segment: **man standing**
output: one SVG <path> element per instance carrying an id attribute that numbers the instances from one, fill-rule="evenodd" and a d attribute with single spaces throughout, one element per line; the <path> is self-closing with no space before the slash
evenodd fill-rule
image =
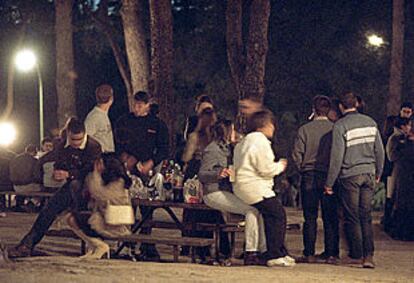
<path id="1" fill-rule="evenodd" d="M 326 263 L 335 264 L 339 255 L 339 245 L 337 203 L 336 195 L 330 195 L 324 194 L 324 186 L 327 176 L 332 138 L 332 133 L 333 123 L 329 120 L 327 116 L 330 110 L 330 99 L 325 96 L 316 96 L 313 101 L 313 120 L 299 128 L 297 137 L 295 141 L 292 157 L 301 175 L 301 197 L 304 217 L 303 234 L 303 240 L 304 246 L 303 257 L 299 259 L 300 262 L 313 263 L 319 259 Z M 315 258 L 315 245 L 317 233 L 317 223 L 319 202 L 321 204 L 323 225 L 324 227 L 324 243 L 325 251 L 320 255 Z"/>
<path id="2" fill-rule="evenodd" d="M 82 198 L 82 185 L 84 177 L 93 170 L 93 162 L 98 158 L 101 153 L 101 148 L 98 142 L 86 135 L 84 124 L 73 117 L 68 124 L 67 129 L 67 139 L 57 146 L 55 150 L 48 155 L 52 160 L 56 160 L 55 169 L 53 175 L 56 181 L 67 181 L 55 194 L 48 202 L 46 206 L 41 210 L 36 220 L 28 234 L 24 237 L 18 246 L 9 249 L 9 257 L 19 257 L 30 256 L 36 244 L 41 241 L 45 233 L 59 214 L 69 208 L 76 208 L 80 205 Z"/>
<path id="3" fill-rule="evenodd" d="M 149 172 L 163 160 L 168 159 L 169 149 L 168 128 L 164 122 L 155 115 L 150 115 L 150 96 L 145 92 L 140 91 L 135 94 L 134 99 L 134 105 L 133 112 L 122 116 L 117 122 L 115 128 L 115 133 L 116 147 L 121 159 L 126 165 L 129 171 L 140 176 L 144 177 L 148 176 Z M 141 253 L 138 259 L 146 261 L 159 261 L 159 255 L 154 245 L 143 245 L 141 247 Z M 141 207 L 141 214 L 147 213 L 145 207 Z M 146 230 L 145 233 L 150 233 L 150 230 Z"/>
<path id="4" fill-rule="evenodd" d="M 384 157 L 384 151 L 379 131 L 374 120 L 367 116 L 357 112 L 357 98 L 352 92 L 348 92 L 341 96 L 340 109 L 345 116 L 335 123 L 333 130 L 333 137 L 329 169 L 325 189 L 325 194 L 333 194 L 332 188 L 337 177 L 340 187 L 340 196 L 344 213 L 344 228 L 349 247 L 349 257 L 346 263 L 352 266 L 371 268 L 375 267 L 373 260 L 374 248 L 371 209 L 371 202 L 373 198 L 375 183 L 379 181 L 383 169 Z"/>
<path id="5" fill-rule="evenodd" d="M 105 84 L 98 87 L 95 92 L 96 100 L 97 105 L 89 112 L 85 120 L 85 126 L 87 135 L 92 137 L 97 140 L 100 144 L 103 152 L 115 152 L 115 148 L 111 124 L 110 120 L 108 116 L 108 112 L 113 103 L 113 88 L 109 85 Z"/>

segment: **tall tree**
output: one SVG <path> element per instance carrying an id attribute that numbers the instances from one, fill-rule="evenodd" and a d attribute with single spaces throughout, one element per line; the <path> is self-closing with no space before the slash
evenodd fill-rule
<path id="1" fill-rule="evenodd" d="M 250 17 L 248 29 L 247 42 L 245 46 L 243 43 L 243 1 L 237 0 L 228 0 L 226 13 L 227 29 L 226 36 L 228 60 L 233 81 L 239 98 L 247 96 L 256 96 L 263 100 L 265 89 L 264 82 L 266 59 L 268 48 L 268 30 L 270 11 L 270 0 L 252 0 L 250 6 Z"/>
<path id="2" fill-rule="evenodd" d="M 388 97 L 386 110 L 388 116 L 393 115 L 398 115 L 399 110 L 401 102 L 402 83 L 403 63 L 404 30 L 404 0 L 393 0 L 393 9 L 392 38 L 391 61 L 389 84 L 389 93 Z"/>
<path id="3" fill-rule="evenodd" d="M 175 125 L 175 120 L 172 116 L 172 109 L 174 109 L 172 72 L 173 60 L 173 28 L 172 19 L 171 0 L 150 0 L 150 18 L 151 40 L 151 75 L 150 90 L 153 95 L 159 104 L 160 108 L 160 115 L 169 128 L 170 138 L 170 144 L 173 144 L 173 140 Z"/>
<path id="4" fill-rule="evenodd" d="M 55 23 L 56 45 L 56 60 L 57 64 L 56 73 L 56 84 L 58 107 L 58 123 L 59 127 L 64 125 L 68 117 L 76 115 L 75 92 L 75 84 L 76 74 L 74 70 L 73 41 L 72 12 L 73 2 L 70 0 L 55 0 Z"/>
<path id="5" fill-rule="evenodd" d="M 149 56 L 147 48 L 145 32 L 142 19 L 143 15 L 142 10 L 143 4 L 143 0 L 123 0 L 122 3 L 121 15 L 122 19 L 125 43 L 129 67 L 131 76 L 132 92 L 128 94 L 128 99 L 130 107 L 131 107 L 133 99 L 133 94 L 139 91 L 148 91 L 149 69 Z"/>

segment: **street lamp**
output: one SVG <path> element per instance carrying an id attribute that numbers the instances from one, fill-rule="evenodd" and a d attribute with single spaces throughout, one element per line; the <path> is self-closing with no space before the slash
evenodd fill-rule
<path id="1" fill-rule="evenodd" d="M 0 146 L 7 146 L 9 145 L 15 140 L 16 136 L 16 131 L 14 127 L 11 123 L 3 122 L 1 122 L 0 125 Z"/>
<path id="2" fill-rule="evenodd" d="M 384 43 L 384 42 L 383 38 L 375 34 L 372 34 L 368 36 L 367 35 L 368 43 L 371 45 L 375 47 L 381 47 Z"/>
<path id="3" fill-rule="evenodd" d="M 41 74 L 38 63 L 37 64 L 37 59 L 35 55 L 30 49 L 25 49 L 20 51 L 16 54 L 15 61 L 16 66 L 20 71 L 25 72 L 29 72 L 35 68 L 38 77 L 39 109 L 39 115 L 40 137 L 40 141 L 42 141 L 44 137 L 44 130 L 43 107 L 43 86 Z"/>

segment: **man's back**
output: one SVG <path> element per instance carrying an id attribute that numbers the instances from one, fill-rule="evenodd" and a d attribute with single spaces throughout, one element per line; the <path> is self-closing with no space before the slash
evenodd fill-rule
<path id="1" fill-rule="evenodd" d="M 299 128 L 292 155 L 297 167 L 301 172 L 314 170 L 323 172 L 327 172 L 329 164 L 330 152 L 332 137 L 331 133 L 334 124 L 325 117 L 320 117 L 306 124 Z"/>
<path id="2" fill-rule="evenodd" d="M 89 136 L 91 136 L 99 142 L 102 147 L 102 152 L 114 152 L 115 150 L 112 129 L 110 121 L 107 112 L 103 110 L 96 106 L 89 112 L 85 120 L 85 124 L 86 132 Z"/>

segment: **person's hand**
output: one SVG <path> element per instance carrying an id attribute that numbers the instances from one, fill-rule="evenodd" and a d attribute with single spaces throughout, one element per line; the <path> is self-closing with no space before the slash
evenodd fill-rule
<path id="1" fill-rule="evenodd" d="M 53 178 L 57 181 L 63 181 L 67 179 L 68 177 L 69 179 L 69 172 L 64 170 L 54 170 L 53 174 Z"/>
<path id="2" fill-rule="evenodd" d="M 219 178 L 221 179 L 225 178 L 230 177 L 230 175 L 234 172 L 231 169 L 227 168 L 223 168 L 219 173 Z"/>
<path id="3" fill-rule="evenodd" d="M 149 173 L 152 169 L 154 165 L 154 163 L 151 159 L 149 160 L 144 162 L 140 162 L 137 164 L 137 168 L 140 173 L 144 175 L 148 175 Z"/>
<path id="4" fill-rule="evenodd" d="M 381 178 L 382 177 L 376 177 L 375 179 L 376 183 L 379 183 Z"/>
<path id="5" fill-rule="evenodd" d="M 286 170 L 288 162 L 287 159 L 283 158 L 279 159 L 278 163 L 280 164 L 282 171 L 282 172 Z"/>
<path id="6" fill-rule="evenodd" d="M 324 190 L 324 194 L 327 195 L 332 195 L 334 194 L 333 189 L 334 188 L 330 187 L 325 186 Z"/>

